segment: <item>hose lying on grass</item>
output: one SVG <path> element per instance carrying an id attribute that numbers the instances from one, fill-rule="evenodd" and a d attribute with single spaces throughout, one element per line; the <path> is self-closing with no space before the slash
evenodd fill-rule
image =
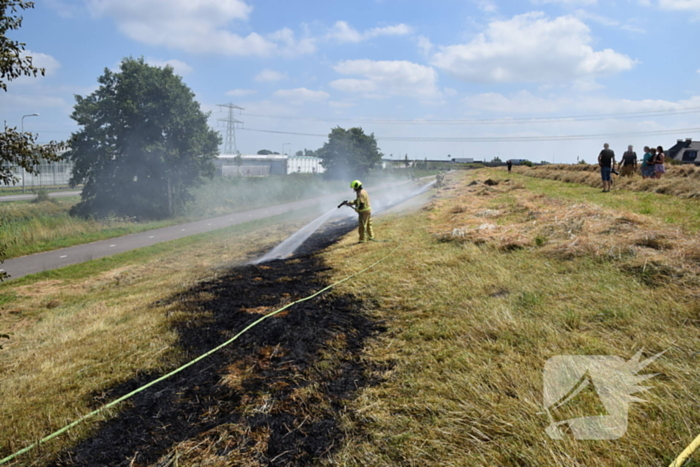
<path id="1" fill-rule="evenodd" d="M 59 436 L 64 433 L 87 420 L 149 388 L 154 385 L 167 379 L 222 349 L 232 343 L 248 331 L 263 321 L 291 307 L 296 304 L 309 300 L 334 287 L 346 281 L 367 271 L 391 256 L 398 248 L 399 248 L 398 246 L 389 253 L 369 266 L 330 285 L 304 298 L 297 300 L 263 316 L 247 326 L 232 338 L 193 360 L 166 374 L 107 404 L 102 407 L 87 414 L 77 420 L 34 443 L 0 460 L 0 465 L 4 464 Z"/>
<path id="2" fill-rule="evenodd" d="M 700 434 L 694 440 L 676 459 L 673 463 L 671 463 L 669 467 L 681 467 L 684 463 L 693 453 L 700 445 Z"/>

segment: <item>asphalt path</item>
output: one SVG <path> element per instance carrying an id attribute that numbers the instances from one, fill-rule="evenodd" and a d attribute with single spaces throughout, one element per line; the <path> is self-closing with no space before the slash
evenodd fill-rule
<path id="1" fill-rule="evenodd" d="M 0 271 L 4 271 L 11 275 L 10 280 L 37 273 L 105 257 L 169 241 L 278 215 L 322 204 L 336 206 L 344 195 L 336 194 L 266 207 L 185 224 L 147 231 L 81 245 L 5 260 L 0 266 Z M 408 183 L 404 181 L 375 187 L 374 190 L 384 189 Z"/>
<path id="2" fill-rule="evenodd" d="M 12 195 L 0 196 L 0 202 L 20 201 L 27 200 L 31 200 L 36 198 L 37 194 L 21 194 L 19 195 Z M 75 196 L 79 196 L 81 193 L 81 191 L 61 191 L 55 192 L 48 193 L 48 196 L 52 198 L 57 198 Z"/>

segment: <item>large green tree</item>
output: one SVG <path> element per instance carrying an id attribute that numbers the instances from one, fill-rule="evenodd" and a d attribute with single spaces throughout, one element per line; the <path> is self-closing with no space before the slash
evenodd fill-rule
<path id="1" fill-rule="evenodd" d="M 193 93 L 174 72 L 171 67 L 160 68 L 146 64 L 143 59 L 126 58 L 122 61 L 118 73 L 106 69 L 98 80 L 100 87 L 87 97 L 76 96 L 76 104 L 71 117 L 83 128 L 71 138 L 71 149 L 67 155 L 75 164 L 70 185 L 84 184 L 81 202 L 74 207 L 71 213 L 82 216 L 106 217 L 111 215 L 135 217 L 139 219 L 154 219 L 172 216 L 191 198 L 189 189 L 201 182 L 203 176 L 213 176 L 215 169 L 213 161 L 217 155 L 221 137 L 207 125 L 208 114 L 203 112 Z"/>
<path id="2" fill-rule="evenodd" d="M 7 37 L 8 32 L 19 29 L 22 24 L 22 17 L 18 15 L 19 11 L 35 7 L 33 2 L 10 0 L 0 0 L 0 89 L 7 92 L 7 82 L 11 81 L 22 76 L 36 76 L 45 73 L 44 69 L 35 67 L 31 56 L 24 54 L 26 44 Z M 29 133 L 18 132 L 16 127 L 6 127 L 0 134 L 0 185 L 15 184 L 18 180 L 13 175 L 13 168 L 23 168 L 25 172 L 31 174 L 38 173 L 37 167 L 42 160 L 55 161 L 61 159 L 57 154 L 63 144 L 54 142 L 40 146 L 36 144 L 36 135 Z M 0 265 L 4 257 L 6 247 L 0 244 Z M 0 271 L 0 281 L 8 277 L 4 271 Z"/>
<path id="3" fill-rule="evenodd" d="M 369 171 L 381 163 L 382 154 L 379 150 L 374 134 L 366 135 L 362 128 L 351 128 L 347 130 L 337 126 L 331 130 L 328 141 L 317 152 L 317 156 L 322 159 L 321 164 L 326 170 L 327 176 L 331 178 L 355 178 L 365 176 Z"/>

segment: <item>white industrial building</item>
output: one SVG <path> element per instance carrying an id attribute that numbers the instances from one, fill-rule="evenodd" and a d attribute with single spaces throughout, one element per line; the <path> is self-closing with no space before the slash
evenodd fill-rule
<path id="1" fill-rule="evenodd" d="M 324 173 L 320 158 L 304 156 L 291 156 L 275 154 L 267 155 L 246 155 L 222 154 L 217 157 L 216 164 L 222 176 L 227 177 L 233 177 L 237 176 L 248 177 L 265 177 L 271 175 L 285 175 L 295 173 Z"/>

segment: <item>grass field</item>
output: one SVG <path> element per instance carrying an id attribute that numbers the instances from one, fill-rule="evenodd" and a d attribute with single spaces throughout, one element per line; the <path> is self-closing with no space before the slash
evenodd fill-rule
<path id="1" fill-rule="evenodd" d="M 305 381 L 292 395 L 302 413 L 334 414 L 338 437 L 312 464 L 360 466 L 666 466 L 700 431 L 700 380 L 697 375 L 700 328 L 700 246 L 697 201 L 655 193 L 615 192 L 606 195 L 593 188 L 491 169 L 449 175 L 448 186 L 421 211 L 379 217 L 375 221 L 377 236 L 389 242 L 357 245 L 354 232 L 321 253 L 328 284 L 362 268 L 398 249 L 377 267 L 335 288 L 328 300 L 358 300 L 365 318 L 386 328 L 362 345 L 361 361 L 371 385 L 359 385 L 352 399 L 329 399 L 323 388 L 348 365 L 347 350 L 354 334 L 341 330 L 318 351 L 318 358 L 293 378 Z M 171 367 L 183 358 L 176 346 L 173 322 L 196 318 L 185 301 L 164 301 L 218 273 L 216 267 L 242 260 L 286 236 L 300 221 L 279 226 L 264 224 L 206 236 L 49 273 L 0 286 L 0 331 L 13 333 L 0 352 L 0 420 L 0 456 L 8 454 L 93 408 L 96 395 L 135 375 Z M 551 421 L 543 407 L 543 368 L 549 358 L 560 355 L 614 355 L 628 360 L 641 350 L 644 358 L 666 352 L 640 374 L 658 374 L 642 384 L 651 390 L 636 395 L 648 401 L 630 403 L 627 432 L 619 440 L 551 440 L 544 431 Z M 177 465 L 270 465 L 263 456 L 273 443 L 269 429 L 252 430 L 232 422 L 172 446 L 154 466 Z M 274 397 L 275 385 L 248 392 L 241 383 L 254 372 L 269 373 L 275 345 L 263 347 L 267 359 L 248 366 L 233 361 L 220 376 L 220 384 L 241 395 L 236 411 L 253 417 L 292 410 Z M 43 465 L 56 452 L 84 438 L 95 424 L 87 424 L 19 461 L 16 465 Z M 604 413 L 594 391 L 583 391 L 577 399 L 551 414 L 557 420 Z M 269 297 L 274 302 L 285 303 L 286 297 Z M 196 261 L 192 268 L 184 267 L 187 258 Z M 700 466 L 697 455 L 687 466 Z"/>
<path id="2" fill-rule="evenodd" d="M 464 181 L 447 197 L 437 200 L 421 215 L 399 218 L 378 227 L 402 243 L 399 252 L 376 272 L 360 279 L 352 286 L 377 299 L 376 317 L 388 321 L 391 331 L 369 349 L 367 359 L 393 366 L 379 386 L 363 392 L 344 420 L 351 440 L 326 463 L 332 465 L 662 466 L 667 464 L 699 433 L 700 383 L 696 371 L 700 320 L 697 237 L 689 244 L 674 235 L 664 247 L 651 241 L 665 233 L 677 235 L 678 228 L 664 224 L 664 215 L 654 218 L 633 213 L 639 208 L 631 198 L 628 210 L 620 198 L 616 211 L 583 200 L 585 193 L 576 201 L 557 196 L 559 189 L 573 189 L 558 182 L 543 182 L 528 190 L 517 176 L 514 182 L 468 187 Z M 558 355 L 616 355 L 628 359 L 641 349 L 646 357 L 666 351 L 646 372 L 660 374 L 647 383 L 652 390 L 640 396 L 650 402 L 631 405 L 628 432 L 617 441 L 554 441 L 544 433 L 549 421 L 542 407 L 543 368 L 548 358 Z M 333 270 L 343 271 L 355 263 L 368 263 L 382 253 L 381 249 L 349 255 L 341 248 L 326 253 Z M 584 397 L 559 419 L 600 413 L 594 397 Z M 481 174 L 481 179 L 505 179 L 497 170 Z M 697 214 L 698 205 L 686 200 L 688 212 Z"/>

